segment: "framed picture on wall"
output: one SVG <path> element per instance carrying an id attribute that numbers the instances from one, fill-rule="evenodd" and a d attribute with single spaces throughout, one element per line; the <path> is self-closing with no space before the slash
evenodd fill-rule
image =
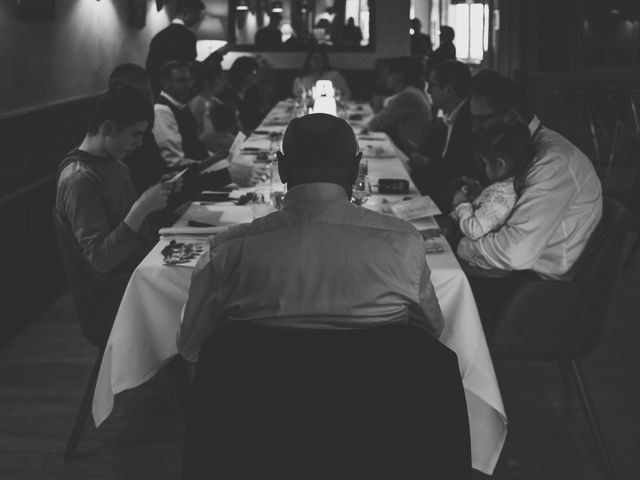
<path id="1" fill-rule="evenodd" d="M 15 0 L 16 4 L 16 17 L 22 20 L 36 20 L 49 21 L 54 19 L 55 13 L 55 0 Z"/>

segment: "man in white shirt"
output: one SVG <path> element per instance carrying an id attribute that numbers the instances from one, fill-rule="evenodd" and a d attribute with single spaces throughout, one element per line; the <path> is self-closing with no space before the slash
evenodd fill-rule
<path id="1" fill-rule="evenodd" d="M 224 159 L 229 152 L 210 153 L 197 135 L 197 122 L 187 105 L 193 84 L 193 79 L 190 66 L 183 61 L 169 61 L 160 68 L 162 90 L 154 106 L 155 121 L 153 127 L 153 133 L 161 153 L 169 169 L 176 170 L 198 164 L 197 170 L 207 169 L 209 173 L 198 176 L 202 188 L 214 188 L 234 182 L 242 186 L 255 185 L 265 173 L 265 167 L 261 165 L 250 165 L 231 163 Z M 188 178 L 185 178 L 185 189 L 190 190 Z"/>
<path id="2" fill-rule="evenodd" d="M 553 279 L 569 279 L 572 267 L 582 252 L 591 234 L 595 229 L 602 215 L 602 191 L 599 179 L 589 159 L 575 146 L 560 134 L 544 127 L 538 118 L 530 112 L 523 88 L 516 82 L 506 77 L 492 76 L 485 81 L 474 83 L 470 104 L 475 130 L 483 129 L 497 122 L 521 121 L 529 126 L 535 148 L 535 156 L 526 174 L 524 188 L 506 224 L 496 231 L 476 240 L 464 239 L 458 244 L 458 256 L 480 271 L 493 269 L 508 271 L 529 270 L 541 277 Z M 483 297 L 474 289 L 482 318 Z M 494 315 L 498 307 L 494 305 L 492 314 L 485 314 L 484 322 Z M 505 291 L 500 291 L 495 297 L 505 298 Z M 492 281 L 483 281 L 485 287 Z M 470 278 L 473 287 L 476 279 Z"/>
<path id="3" fill-rule="evenodd" d="M 327 329 L 350 329 L 397 323 L 412 322 L 438 337 L 442 331 L 443 319 L 430 277 L 421 236 L 410 223 L 356 206 L 349 201 L 361 158 L 353 131 L 344 120 L 325 114 L 313 114 L 291 121 L 283 139 L 283 152 L 278 155 L 281 180 L 289 186 L 283 209 L 244 225 L 236 226 L 212 238 L 209 257 L 203 257 L 193 273 L 178 344 L 181 355 L 191 361 L 196 359 L 200 347 L 210 335 L 227 322 L 253 322 L 276 327 Z"/>

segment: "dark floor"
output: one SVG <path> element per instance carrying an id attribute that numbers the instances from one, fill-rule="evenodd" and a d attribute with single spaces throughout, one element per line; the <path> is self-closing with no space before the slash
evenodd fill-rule
<path id="1" fill-rule="evenodd" d="M 62 454 L 96 351 L 84 341 L 76 321 L 69 294 L 64 294 L 22 334 L 0 352 L 0 480 L 105 479 L 179 479 L 183 423 L 176 395 L 168 376 L 162 373 L 144 386 L 118 396 L 113 414 L 99 430 L 88 425 L 74 461 L 64 463 Z M 554 365 L 499 363 L 496 368 L 510 424 L 506 445 L 494 477 L 498 479 L 590 480 L 604 478 L 594 444 L 576 398 L 566 394 L 559 373 Z M 640 260 L 639 253 L 628 268 L 621 268 L 611 307 L 609 319 L 598 349 L 584 361 L 585 373 L 620 480 L 637 480 L 640 476 Z"/>

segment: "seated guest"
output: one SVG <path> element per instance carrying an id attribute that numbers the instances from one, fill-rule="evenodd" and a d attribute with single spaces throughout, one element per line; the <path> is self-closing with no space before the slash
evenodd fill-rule
<path id="1" fill-rule="evenodd" d="M 282 33 L 280 29 L 280 24 L 282 20 L 282 15 L 277 12 L 269 12 L 269 24 L 258 29 L 254 37 L 254 42 L 257 48 L 266 49 L 279 49 L 282 45 Z"/>
<path id="2" fill-rule="evenodd" d="M 429 136 L 420 150 L 410 156 L 411 175 L 421 192 L 430 195 L 444 213 L 449 213 L 452 208 L 452 197 L 460 178 L 467 176 L 485 183 L 484 174 L 475 161 L 473 150 L 473 130 L 468 101 L 471 78 L 470 69 L 464 64 L 457 61 L 448 61 L 440 64 L 431 72 L 428 81 L 428 90 L 434 106 L 444 112 L 443 122 L 435 122 Z"/>
<path id="3" fill-rule="evenodd" d="M 222 186 L 234 182 L 242 186 L 255 185 L 264 173 L 265 166 L 230 163 L 224 159 L 229 153 L 211 154 L 197 136 L 196 120 L 186 104 L 189 99 L 192 84 L 193 84 L 190 67 L 185 62 L 173 61 L 162 66 L 160 71 L 163 90 L 154 107 L 155 117 L 153 132 L 161 154 L 169 168 L 174 170 L 196 165 L 198 171 L 213 165 L 212 172 L 191 177 L 185 178 L 185 193 Z M 192 186 L 190 179 L 194 181 Z"/>
<path id="4" fill-rule="evenodd" d="M 389 60 L 385 78 L 386 87 L 393 95 L 385 104 L 383 108 L 369 122 L 368 129 L 374 131 L 383 131 L 387 133 L 398 147 L 406 154 L 413 153 L 426 142 L 432 119 L 430 105 L 423 90 L 419 87 L 423 85 L 422 73 L 420 63 L 409 57 L 402 57 Z"/>
<path id="5" fill-rule="evenodd" d="M 138 196 L 133 186 L 129 170 L 121 161 L 141 144 L 141 139 L 153 117 L 152 106 L 144 96 L 131 88 L 107 94 L 99 99 L 91 118 L 87 134 L 81 144 L 67 155 L 58 168 L 57 193 L 54 215 L 75 237 L 73 264 L 68 266 L 75 301 L 81 314 L 97 326 L 99 339 L 91 339 L 98 344 L 105 343 L 130 274 L 155 243 L 155 239 L 146 222 L 147 215 L 165 207 L 172 184 L 155 184 Z"/>
<path id="6" fill-rule="evenodd" d="M 252 57 L 244 56 L 235 60 L 229 71 L 229 83 L 226 89 L 220 94 L 219 98 L 224 102 L 234 105 L 239 115 L 239 119 L 242 131 L 247 135 L 259 125 L 267 112 L 257 85 L 258 71 L 260 66 L 257 60 Z"/>
<path id="7" fill-rule="evenodd" d="M 197 134 L 199 138 L 206 132 L 212 132 L 213 129 L 209 115 L 211 107 L 215 103 L 223 103 L 218 97 L 226 88 L 226 76 L 222 68 L 221 64 L 210 62 L 197 65 L 194 70 L 195 72 L 195 87 L 196 95 L 187 103 L 196 120 L 197 124 Z"/>
<path id="8" fill-rule="evenodd" d="M 232 105 L 224 103 L 215 103 L 211 106 L 210 113 L 210 117 L 213 127 L 213 131 L 205 132 L 201 139 L 207 148 L 212 152 L 223 151 L 228 151 L 235 140 L 238 129 L 238 117 L 237 112 Z"/>
<path id="9" fill-rule="evenodd" d="M 333 84 L 334 88 L 338 91 L 342 99 L 347 100 L 351 100 L 351 92 L 346 81 L 340 72 L 331 68 L 329 64 L 329 59 L 327 53 L 323 50 L 319 49 L 315 49 L 308 52 L 305 59 L 301 76 L 295 78 L 293 86 L 293 92 L 294 96 L 299 96 L 306 92 L 310 91 L 315 85 L 318 80 L 330 80 Z"/>
<path id="10" fill-rule="evenodd" d="M 349 201 L 361 158 L 352 128 L 344 120 L 325 114 L 312 114 L 291 121 L 283 139 L 283 153 L 278 152 L 280 177 L 288 186 L 283 209 L 244 225 L 238 225 L 212 238 L 209 255 L 201 260 L 194 271 L 178 342 L 180 353 L 188 360 L 195 361 L 200 347 L 210 335 L 227 322 L 253 322 L 276 327 L 349 329 L 408 322 L 421 327 L 438 338 L 443 328 L 443 320 L 425 259 L 423 239 L 410 223 L 356 206 Z"/>
<path id="11" fill-rule="evenodd" d="M 533 146 L 527 126 L 518 122 L 511 124 L 499 124 L 479 133 L 475 143 L 475 152 L 483 165 L 487 179 L 492 183 L 480 191 L 478 182 L 470 182 L 454 195 L 452 217 L 456 220 L 463 235 L 471 240 L 475 240 L 488 234 L 503 225 L 508 218 L 521 190 L 525 172 L 533 158 Z"/>
<path id="12" fill-rule="evenodd" d="M 525 174 L 520 196 L 505 224 L 491 234 L 475 240 L 461 239 L 457 249 L 458 255 L 473 266 L 482 269 L 495 269 L 509 271 L 529 270 L 543 278 L 570 279 L 571 268 L 579 257 L 602 215 L 602 191 L 600 182 L 590 161 L 581 151 L 560 134 L 543 126 L 538 118 L 530 111 L 524 90 L 518 83 L 508 78 L 495 76 L 474 85 L 470 102 L 476 130 L 482 130 L 501 122 L 521 121 L 528 125 L 534 148 L 534 158 Z M 499 281 L 469 277 L 485 327 L 493 319 L 507 293 L 509 279 Z"/>

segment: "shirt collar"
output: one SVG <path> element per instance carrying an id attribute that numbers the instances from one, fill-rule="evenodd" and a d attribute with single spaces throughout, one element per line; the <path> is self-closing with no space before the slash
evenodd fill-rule
<path id="1" fill-rule="evenodd" d="M 161 91 L 160 95 L 164 97 L 171 103 L 175 106 L 181 109 L 185 108 L 186 106 L 187 105 L 178 101 L 173 97 L 164 91 Z"/>
<path id="2" fill-rule="evenodd" d="M 179 24 L 184 26 L 185 24 L 185 22 L 180 18 L 175 18 L 170 22 L 173 24 Z"/>
<path id="3" fill-rule="evenodd" d="M 464 104 L 464 103 L 468 100 L 464 99 L 448 114 L 443 115 L 443 122 L 450 128 L 453 124 L 459 113 L 459 112 Z"/>
<path id="4" fill-rule="evenodd" d="M 531 121 L 528 125 L 529 130 L 532 137 L 534 136 L 541 127 L 541 123 L 538 117 L 534 115 L 533 119 Z"/>
<path id="5" fill-rule="evenodd" d="M 307 183 L 299 185 L 289 190 L 286 195 L 284 201 L 285 206 L 303 203 L 312 203 L 338 201 L 348 202 L 347 194 L 341 186 L 331 183 L 318 182 L 316 183 Z"/>

